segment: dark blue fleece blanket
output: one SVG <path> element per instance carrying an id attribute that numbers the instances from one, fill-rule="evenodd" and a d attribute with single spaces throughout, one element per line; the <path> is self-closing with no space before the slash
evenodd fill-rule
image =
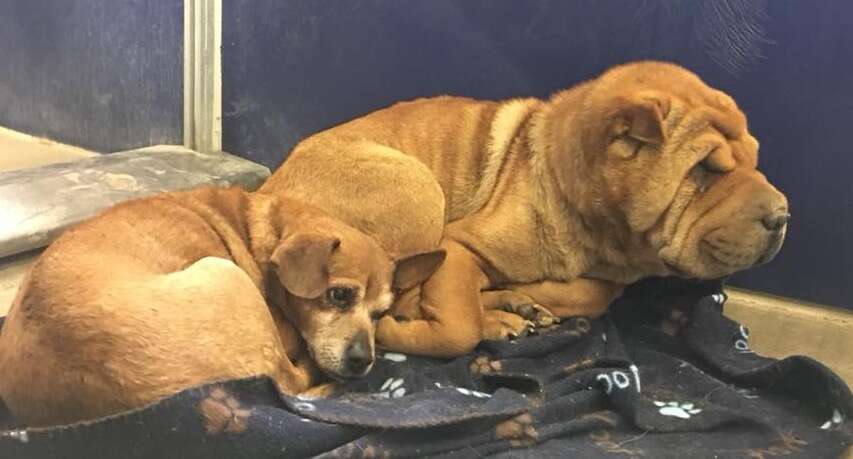
<path id="1" fill-rule="evenodd" d="M 0 457 L 7 458 L 172 458 L 258 458 L 275 457 L 384 458 L 407 457 L 530 457 L 769 458 L 774 457 L 837 458 L 853 440 L 853 396 L 843 381 L 828 368 L 805 356 L 778 360 L 761 357 L 750 350 L 748 330 L 722 315 L 725 298 L 721 282 L 696 283 L 665 279 L 647 281 L 632 287 L 607 316 L 597 320 L 569 319 L 552 330 L 511 342 L 484 342 L 474 354 L 448 361 L 380 352 L 378 364 L 368 377 L 345 385 L 333 399 L 309 400 L 280 395 L 266 378 L 223 382 L 190 389 L 148 407 L 93 422 L 45 429 L 27 429 L 16 424 L 8 413 L 0 412 Z"/>

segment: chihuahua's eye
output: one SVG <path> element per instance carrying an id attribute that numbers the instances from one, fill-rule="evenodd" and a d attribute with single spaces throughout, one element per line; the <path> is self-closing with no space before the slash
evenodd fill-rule
<path id="1" fill-rule="evenodd" d="M 350 308 L 354 302 L 356 294 L 355 289 L 348 287 L 331 287 L 326 292 L 326 297 L 328 302 L 332 305 L 339 308 Z"/>

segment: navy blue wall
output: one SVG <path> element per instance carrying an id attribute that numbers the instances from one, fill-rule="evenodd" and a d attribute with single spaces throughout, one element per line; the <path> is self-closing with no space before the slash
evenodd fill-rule
<path id="1" fill-rule="evenodd" d="M 6 127 L 105 152 L 160 143 L 182 143 L 182 93 L 183 23 L 182 0 L 0 0 L 0 125 Z"/>
<path id="2" fill-rule="evenodd" d="M 735 284 L 798 298 L 852 307 L 853 189 L 848 180 L 853 170 L 848 127 L 853 121 L 853 32 L 849 27 L 853 3 L 844 0 L 813 2 L 787 0 L 734 2 L 735 8 L 706 1 L 662 2 L 644 0 L 576 1 L 546 0 L 371 0 L 342 2 L 329 0 L 235 0 L 224 3 L 223 62 L 224 148 L 275 168 L 299 138 L 398 100 L 445 93 L 491 98 L 527 95 L 542 96 L 595 75 L 614 64 L 644 58 L 673 60 L 694 70 L 708 82 L 732 94 L 749 116 L 752 130 L 762 143 L 761 166 L 772 180 L 789 195 L 794 216 L 785 248 L 772 264 L 736 277 Z"/>

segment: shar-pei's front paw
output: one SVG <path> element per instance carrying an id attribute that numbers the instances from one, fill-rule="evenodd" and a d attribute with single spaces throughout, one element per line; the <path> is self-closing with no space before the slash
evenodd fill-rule
<path id="1" fill-rule="evenodd" d="M 483 323 L 483 338 L 489 340 L 512 340 L 517 338 L 535 333 L 536 325 L 531 321 L 517 314 L 497 309 L 484 310 Z"/>
<path id="2" fill-rule="evenodd" d="M 510 290 L 492 290 L 481 292 L 481 299 L 484 310 L 496 310 L 508 312 L 519 316 L 528 321 L 532 322 L 536 328 L 545 328 L 553 326 L 559 322 L 559 318 L 545 307 L 539 304 L 529 296 Z"/>

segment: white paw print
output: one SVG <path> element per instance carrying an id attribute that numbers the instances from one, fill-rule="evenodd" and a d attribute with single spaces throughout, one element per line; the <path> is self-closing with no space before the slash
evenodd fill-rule
<path id="1" fill-rule="evenodd" d="M 700 413 L 702 410 L 698 408 L 694 408 L 694 403 L 681 403 L 674 401 L 667 402 L 657 401 L 652 402 L 659 407 L 659 413 L 666 416 L 677 417 L 683 419 L 689 419 L 692 415 Z"/>
<path id="2" fill-rule="evenodd" d="M 407 390 L 403 386 L 403 379 L 388 378 L 383 384 L 380 388 L 380 392 L 375 395 L 386 398 L 400 398 L 404 396 Z"/>
<path id="3" fill-rule="evenodd" d="M 823 430 L 827 430 L 834 425 L 839 425 L 843 422 L 844 418 L 840 411 L 834 408 L 833 414 L 831 419 L 827 421 L 819 427 Z"/>
<path id="4" fill-rule="evenodd" d="M 23 443 L 28 443 L 29 440 L 27 430 L 11 430 L 0 433 L 0 437 L 8 437 L 19 441 Z"/>
<path id="5" fill-rule="evenodd" d="M 398 363 L 404 362 L 407 360 L 407 356 L 403 354 L 390 352 L 387 352 L 382 355 L 383 359 Z"/>

